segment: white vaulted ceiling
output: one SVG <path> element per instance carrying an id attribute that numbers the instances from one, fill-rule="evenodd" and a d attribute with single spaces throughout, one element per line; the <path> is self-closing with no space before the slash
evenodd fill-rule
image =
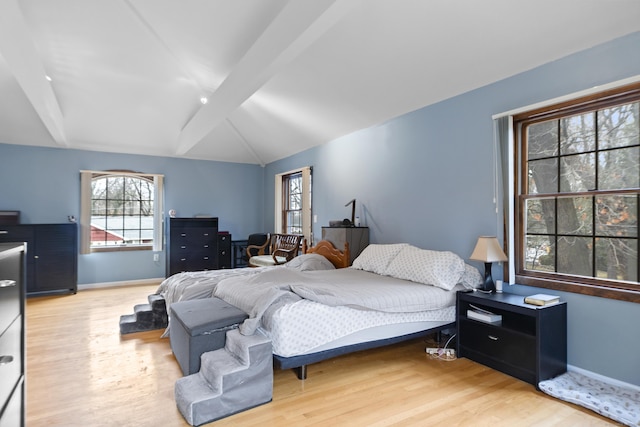
<path id="1" fill-rule="evenodd" d="M 640 0 L 545 0 L 531 1 L 491 0 L 0 0 L 0 142 L 6 143 L 261 164 L 269 163 L 345 135 L 640 29 Z M 205 106 L 199 101 L 204 95 L 209 99 Z"/>

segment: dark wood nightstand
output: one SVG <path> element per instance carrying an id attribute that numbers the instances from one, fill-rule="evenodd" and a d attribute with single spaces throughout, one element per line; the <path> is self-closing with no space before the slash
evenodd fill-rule
<path id="1" fill-rule="evenodd" d="M 539 382 L 556 376 L 566 372 L 567 348 L 567 303 L 563 302 L 545 306 L 537 306 L 524 303 L 524 296 L 505 293 L 486 294 L 478 292 L 465 293 L 460 291 L 457 295 L 457 357 L 465 357 L 520 379 L 536 386 Z M 501 323 L 488 323 L 468 318 L 466 310 L 473 309 L 471 305 L 502 316 Z"/>

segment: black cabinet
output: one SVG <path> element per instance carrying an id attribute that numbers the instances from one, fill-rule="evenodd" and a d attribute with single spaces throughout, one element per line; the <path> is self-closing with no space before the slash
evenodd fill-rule
<path id="1" fill-rule="evenodd" d="M 218 218 L 170 218 L 168 230 L 167 272 L 167 277 L 180 272 L 191 271 L 211 270 L 218 269 Z"/>
<path id="2" fill-rule="evenodd" d="M 566 372 L 567 348 L 567 304 L 563 302 L 546 306 L 536 306 L 524 303 L 524 296 L 505 293 L 487 294 L 477 292 L 471 293 L 459 292 L 457 298 L 457 351 L 459 357 L 466 357 L 537 386 L 539 382 L 556 376 Z M 501 321 L 496 323 L 487 323 L 469 318 L 466 311 L 478 309 L 486 310 L 501 316 Z"/>
<path id="3" fill-rule="evenodd" d="M 239 268 L 248 266 L 247 262 L 245 259 L 246 255 L 246 251 L 248 244 L 248 240 L 236 240 L 232 242 L 232 248 L 233 256 L 232 254 L 233 264 L 233 268 Z"/>
<path id="4" fill-rule="evenodd" d="M 35 294 L 61 292 L 77 293 L 78 236 L 77 223 L 65 223 L 63 224 L 32 224 L 0 226 L 0 242 L 27 242 L 26 279 L 26 294 Z"/>
<path id="5" fill-rule="evenodd" d="M 232 243 L 231 234 L 227 232 L 219 232 L 218 237 L 218 268 L 223 269 L 232 268 Z"/>
<path id="6" fill-rule="evenodd" d="M 0 426 L 24 426 L 24 381 L 25 371 L 24 342 L 25 336 L 24 307 L 25 289 L 23 284 L 25 259 L 24 251 L 25 247 L 22 243 L 0 243 L 0 404 Z"/>

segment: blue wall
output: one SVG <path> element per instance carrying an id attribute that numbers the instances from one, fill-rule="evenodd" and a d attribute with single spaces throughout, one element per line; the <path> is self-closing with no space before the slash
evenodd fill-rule
<path id="1" fill-rule="evenodd" d="M 251 233 L 262 230 L 263 207 L 260 186 L 264 179 L 262 166 L 146 156 L 114 154 L 75 150 L 45 148 L 0 144 L 0 157 L 2 165 L 0 169 L 0 210 L 20 210 L 22 224 L 66 222 L 68 214 L 79 218 L 80 208 L 79 170 L 94 170 L 125 169 L 165 175 L 165 216 L 170 209 L 176 209 L 178 216 L 187 217 L 203 214 L 219 217 L 219 229 L 229 231 L 234 239 L 244 239 Z M 155 262 L 151 251 L 127 251 L 80 255 L 78 263 L 78 283 L 85 284 L 165 277 L 165 252 L 160 253 L 159 261 Z"/>
<path id="2" fill-rule="evenodd" d="M 266 166 L 265 185 L 266 202 L 265 229 L 273 228 L 273 175 L 307 165 L 313 166 L 313 210 L 319 220 L 314 225 L 315 240 L 319 240 L 322 226 L 331 220 L 350 217 L 350 209 L 343 206 L 353 198 L 357 198 L 357 214 L 370 229 L 372 243 L 408 242 L 424 248 L 453 251 L 468 259 L 478 235 L 502 235 L 502 221 L 493 203 L 493 138 L 492 115 L 640 74 L 640 33 L 635 33 L 561 59 L 526 72 L 402 116 L 375 127 L 360 131 Z M 558 293 L 568 302 L 569 364 L 640 386 L 640 329 L 635 326 L 640 319 L 640 305 L 569 293 Z M 507 290 L 530 295 L 545 290 L 515 285 Z M 494 277 L 502 277 L 500 266 L 494 266 Z M 481 269 L 481 264 L 468 261 Z"/>

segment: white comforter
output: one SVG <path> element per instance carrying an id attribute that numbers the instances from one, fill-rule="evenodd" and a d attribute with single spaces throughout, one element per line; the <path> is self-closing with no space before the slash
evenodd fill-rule
<path id="1" fill-rule="evenodd" d="M 344 306 L 366 310 L 373 310 L 393 313 L 438 310 L 455 304 L 455 291 L 446 291 L 436 287 L 394 278 L 352 268 L 323 271 L 297 271 L 289 269 L 272 269 L 250 277 L 232 277 L 220 281 L 214 290 L 214 296 L 222 299 L 248 313 L 250 317 L 240 326 L 240 332 L 247 335 L 252 335 L 260 324 L 263 314 L 268 310 L 272 312 L 279 307 L 304 299 L 310 300 L 330 306 Z"/>
<path id="2" fill-rule="evenodd" d="M 164 280 L 159 286 L 155 293 L 164 296 L 168 313 L 171 304 L 180 301 L 209 298 L 213 296 L 213 291 L 220 281 L 233 277 L 248 277 L 260 274 L 269 270 L 292 270 L 303 271 L 334 270 L 335 268 L 327 259 L 320 255 L 314 254 L 304 254 L 281 266 L 249 268 L 226 269 L 216 270 L 178 273 Z"/>

